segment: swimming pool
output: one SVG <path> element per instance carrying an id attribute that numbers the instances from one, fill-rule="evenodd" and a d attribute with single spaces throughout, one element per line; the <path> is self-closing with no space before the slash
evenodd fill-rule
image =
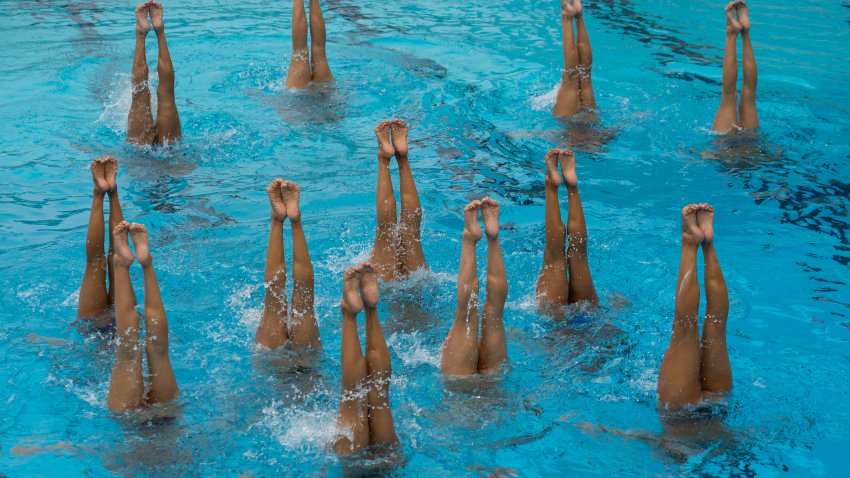
<path id="1" fill-rule="evenodd" d="M 836 475 L 847 469 L 850 314 L 849 162 L 847 11 L 833 2 L 813 1 L 796 7 L 752 1 L 753 39 L 759 66 L 759 108 L 763 133 L 758 151 L 745 157 L 723 155 L 708 132 L 719 97 L 723 18 L 720 3 L 604 1 L 585 5 L 595 59 L 594 80 L 606 132 L 576 144 L 593 274 L 605 308 L 600 317 L 579 324 L 556 322 L 537 314 L 532 297 L 543 248 L 543 153 L 565 142 L 550 112 L 562 62 L 557 2 L 502 0 L 484 3 L 325 1 L 329 57 L 338 85 L 317 107 L 283 88 L 289 52 L 289 7 L 252 0 L 225 4 L 204 0 L 164 5 L 185 141 L 179 149 L 146 151 L 123 144 L 133 43 L 131 6 L 91 0 L 84 2 L 18 2 L 0 20 L 7 34 L 0 48 L 3 92 L 0 158 L 0 305 L 0 472 L 13 476 L 144 475 L 338 475 L 344 465 L 323 447 L 332 431 L 339 393 L 340 277 L 345 268 L 368 257 L 374 228 L 375 123 L 396 115 L 411 123 L 411 160 L 424 207 L 423 242 L 431 272 L 385 290 L 381 313 L 394 367 L 391 401 L 406 460 L 401 475 L 474 475 L 501 468 L 523 476 L 691 474 Z M 74 322 L 91 191 L 88 162 L 104 153 L 118 157 L 125 216 L 148 224 L 171 328 L 171 356 L 180 386 L 182 417 L 172 423 L 133 425 L 111 418 L 104 403 L 115 349 L 103 338 L 79 333 Z M 709 201 L 717 208 L 717 247 L 730 289 L 729 343 L 735 383 L 723 428 L 688 438 L 664 433 L 656 411 L 655 382 L 671 324 L 678 255 L 678 210 L 692 201 Z M 487 193 L 501 201 L 510 292 L 505 319 L 513 368 L 502 384 L 447 391 L 438 372 L 439 348 L 453 317 L 462 205 Z M 278 175 L 301 183 L 305 227 L 316 272 L 316 303 L 324 350 L 315 357 L 254 353 L 252 341 L 262 302 L 262 271 L 268 228 L 267 182 Z M 632 432 L 626 437 L 587 424 Z"/>

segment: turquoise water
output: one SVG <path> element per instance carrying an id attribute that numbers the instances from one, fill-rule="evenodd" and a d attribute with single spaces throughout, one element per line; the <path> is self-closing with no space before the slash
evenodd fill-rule
<path id="1" fill-rule="evenodd" d="M 590 262 L 605 309 L 582 323 L 553 321 L 536 313 L 532 296 L 543 249 L 543 153 L 568 142 L 550 113 L 561 66 L 558 3 L 505 0 L 476 4 L 441 2 L 325 1 L 330 62 L 338 81 L 332 92 L 292 93 L 283 88 L 289 53 L 289 7 L 255 0 L 175 2 L 164 5 L 185 141 L 175 149 L 148 151 L 124 145 L 133 39 L 131 6 L 91 0 L 79 3 L 18 1 L 2 15 L 0 178 L 0 472 L 13 476 L 200 476 L 339 475 L 346 465 L 324 449 L 333 429 L 339 392 L 339 280 L 345 268 L 368 257 L 374 229 L 375 123 L 396 115 L 412 124 L 411 158 L 424 209 L 424 250 L 433 272 L 385 289 L 381 313 L 393 362 L 392 404 L 406 462 L 397 473 L 411 476 L 474 475 L 502 467 L 521 476 L 581 475 L 838 475 L 847 469 L 850 314 L 849 162 L 848 9 L 834 2 L 814 1 L 797 6 L 752 1 L 753 39 L 760 70 L 759 107 L 763 133 L 755 150 L 725 152 L 708 132 L 718 102 L 724 21 L 720 3 L 607 1 L 585 5 L 595 59 L 594 82 L 606 130 L 572 134 L 588 226 Z M 148 224 L 171 329 L 171 356 L 181 388 L 181 418 L 169 423 L 131 423 L 111 417 L 104 404 L 114 352 L 110 338 L 81 333 L 74 322 L 91 190 L 88 162 L 106 153 L 121 159 L 119 182 L 126 217 Z M 678 210 L 693 201 L 710 201 L 717 209 L 717 246 L 730 289 L 729 343 L 735 383 L 724 420 L 687 435 L 663 427 L 656 411 L 655 381 L 670 329 L 678 254 Z M 452 320 L 463 204 L 486 193 L 501 201 L 510 292 L 505 319 L 513 368 L 503 382 L 447 390 L 438 372 L 439 348 Z M 312 357 L 298 352 L 255 353 L 252 341 L 262 302 L 262 271 L 268 228 L 266 185 L 276 175 L 302 184 L 304 221 L 316 273 L 316 300 L 324 350 Z"/>

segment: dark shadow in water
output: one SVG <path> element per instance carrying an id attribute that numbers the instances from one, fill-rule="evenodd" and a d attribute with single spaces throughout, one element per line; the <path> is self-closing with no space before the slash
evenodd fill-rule
<path id="1" fill-rule="evenodd" d="M 387 318 L 383 327 L 384 331 L 389 334 L 396 333 L 427 332 L 442 325 L 432 309 L 435 303 L 439 303 L 435 296 L 439 291 L 438 285 L 428 276 L 429 272 L 422 272 L 416 276 L 400 282 L 382 284 L 381 299 L 387 309 Z"/>
<path id="2" fill-rule="evenodd" d="M 407 466 L 407 458 L 402 447 L 398 442 L 390 445 L 373 445 L 357 453 L 338 457 L 344 477 L 378 477 L 401 476 L 401 470 Z"/>
<path id="3" fill-rule="evenodd" d="M 182 418 L 182 404 L 178 401 L 150 406 L 134 412 L 115 416 L 116 420 L 124 426 L 124 439 L 117 449 L 102 453 L 102 459 L 105 467 L 115 473 L 126 476 L 135 474 L 142 470 L 146 476 L 176 476 L 192 471 L 195 459 L 191 448 L 184 443 L 187 438 Z"/>
<path id="4" fill-rule="evenodd" d="M 322 350 L 294 346 L 288 344 L 283 347 L 273 350 L 257 350 L 253 357 L 253 366 L 254 378 L 258 385 L 258 389 L 269 388 L 268 393 L 276 399 L 288 404 L 296 405 L 305 403 L 310 395 L 322 388 L 326 378 L 321 371 L 322 359 Z"/>
<path id="5" fill-rule="evenodd" d="M 337 123 L 344 120 L 346 116 L 349 99 L 341 87 L 342 85 L 335 81 L 321 84 L 310 83 L 306 88 L 296 90 L 285 88 L 280 92 L 275 94 L 269 101 L 273 104 L 278 115 L 286 124 L 299 126 L 312 125 L 318 125 L 328 123 Z"/>

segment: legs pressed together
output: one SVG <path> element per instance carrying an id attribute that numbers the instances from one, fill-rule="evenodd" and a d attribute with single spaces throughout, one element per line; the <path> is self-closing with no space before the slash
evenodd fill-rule
<path id="1" fill-rule="evenodd" d="M 499 207 L 496 201 L 488 197 L 478 201 L 473 201 L 464 208 L 464 230 L 462 234 L 462 250 L 457 285 L 457 301 L 455 321 L 443 345 L 441 355 L 441 371 L 448 375 L 470 375 L 478 373 L 493 373 L 508 360 L 506 338 L 503 322 L 503 315 L 508 289 L 505 267 L 499 240 Z M 483 235 L 487 236 L 488 250 L 488 260 L 486 282 L 486 297 L 481 318 L 481 331 L 479 340 L 479 285 L 476 262 L 476 245 Z M 482 233 L 478 220 L 480 214 L 484 223 L 484 232 Z"/>
<path id="2" fill-rule="evenodd" d="M 397 119 L 392 121 L 383 121 L 376 127 L 375 131 L 379 146 L 378 153 L 378 178 L 376 194 L 377 223 L 375 240 L 370 260 L 384 281 L 392 281 L 403 277 L 419 269 L 427 267 L 421 243 L 421 227 L 422 211 L 418 194 L 408 159 L 407 124 Z M 389 167 L 394 155 L 399 167 L 401 210 L 400 219 L 396 220 L 396 204 Z"/>
<path id="3" fill-rule="evenodd" d="M 310 51 L 308 51 L 308 22 L 303 0 L 293 0 L 292 27 L 292 57 L 285 84 L 287 88 L 304 88 L 311 82 L 325 82 L 333 80 L 326 56 L 326 35 L 324 19 L 318 0 L 310 0 L 310 16 L 309 27 L 312 40 Z"/>
<path id="4" fill-rule="evenodd" d="M 341 454 L 355 453 L 371 445 L 391 445 L 398 442 L 389 401 L 389 384 L 392 372 L 390 356 L 377 314 L 379 296 L 377 272 L 369 262 L 349 269 L 345 272 L 341 306 L 342 324 L 341 360 L 342 364 L 342 390 L 340 402 L 339 423 L 350 435 L 338 438 L 333 445 L 334 451 Z M 365 309 L 366 327 L 366 352 L 364 358 L 357 329 L 357 315 Z"/>
<path id="5" fill-rule="evenodd" d="M 295 344 L 312 347 L 321 347 L 319 331 L 314 309 L 314 273 L 301 221 L 301 214 L 299 205 L 300 189 L 298 185 L 292 182 L 275 179 L 267 188 L 271 206 L 271 225 L 267 251 L 265 273 L 265 301 L 260 323 L 256 335 L 256 344 L 269 348 L 277 348 L 289 341 Z M 293 287 L 291 310 L 287 303 L 286 288 L 286 267 L 284 255 L 283 224 L 288 218 L 292 228 L 293 256 Z"/>
<path id="6" fill-rule="evenodd" d="M 600 304 L 592 279 L 587 256 L 587 233 L 582 204 L 579 193 L 574 152 L 564 149 L 552 149 L 546 153 L 546 175 L 545 179 L 546 197 L 545 227 L 546 241 L 544 252 L 544 263 L 537 282 L 537 296 L 540 303 L 549 306 L 561 307 L 582 301 L 586 301 L 595 306 Z M 562 183 L 566 186 L 569 200 L 568 221 L 566 228 L 562 220 L 558 194 L 558 189 Z M 565 243 L 569 237 L 569 248 Z"/>
<path id="7" fill-rule="evenodd" d="M 722 88 L 721 103 L 714 120 L 712 130 L 721 133 L 727 133 L 744 129 L 755 129 L 759 127 L 759 122 L 756 105 L 757 67 L 750 36 L 750 22 L 747 4 L 742 0 L 738 0 L 728 4 L 725 8 L 727 21 L 725 49 L 722 72 Z M 736 42 L 740 33 L 742 41 L 743 63 L 743 81 L 739 104 L 736 110 L 737 90 L 737 77 Z"/>
<path id="8" fill-rule="evenodd" d="M 732 387 L 732 376 L 726 341 L 726 325 L 729 305 L 727 287 L 718 261 L 713 242 L 713 208 L 707 204 L 687 205 L 682 212 L 682 248 L 676 294 L 675 314 L 671 339 L 661 365 L 658 381 L 658 393 L 660 401 L 665 405 L 674 408 L 696 403 L 710 394 L 728 392 Z M 696 274 L 697 252 L 701 245 L 705 264 L 706 311 L 701 338 L 698 321 L 700 292 Z"/>
<path id="9" fill-rule="evenodd" d="M 558 117 L 569 117 L 583 111 L 593 111 L 597 109 L 591 78 L 592 62 L 592 51 L 589 38 L 583 16 L 581 0 L 562 0 L 562 20 L 564 67 L 561 84 L 558 91 L 553 114 Z M 575 33 L 572 25 L 575 20 Z"/>
<path id="10" fill-rule="evenodd" d="M 181 126 L 174 95 L 174 72 L 166 40 L 162 5 L 155 0 L 138 4 L 135 10 L 136 18 L 136 43 L 132 71 L 132 99 L 127 128 L 127 141 L 132 144 L 147 145 L 171 142 L 181 138 Z M 157 90 L 157 117 L 155 123 L 152 114 L 150 91 L 148 85 L 148 67 L 146 58 L 145 41 L 151 26 L 155 30 L 158 46 L 158 56 L 157 71 L 159 79 Z"/>

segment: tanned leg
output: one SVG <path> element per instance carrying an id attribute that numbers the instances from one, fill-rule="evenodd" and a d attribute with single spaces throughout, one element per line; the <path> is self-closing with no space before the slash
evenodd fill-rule
<path id="1" fill-rule="evenodd" d="M 312 81 L 317 82 L 333 81 L 333 76 L 330 70 L 326 54 L 326 35 L 325 24 L 321 8 L 318 0 L 310 0 L 310 31 L 311 35 Z"/>
<path id="2" fill-rule="evenodd" d="M 409 274 L 419 269 L 427 267 L 421 242 L 421 229 L 422 211 L 418 193 L 408 159 L 408 144 L 407 140 L 408 128 L 405 122 L 397 119 L 392 122 L 392 142 L 399 168 L 401 208 L 398 228 L 401 274 Z"/>
<path id="3" fill-rule="evenodd" d="M 573 0 L 573 8 L 579 13 L 575 16 L 576 26 L 576 33 L 577 47 L 579 59 L 579 78 L 580 100 L 582 109 L 590 111 L 595 111 L 597 106 L 592 84 L 592 50 L 582 11 L 581 0 Z"/>
<path id="4" fill-rule="evenodd" d="M 376 235 L 370 262 L 378 271 L 383 281 L 391 281 L 397 279 L 398 266 L 399 262 L 396 213 L 396 201 L 394 196 L 389 168 L 390 161 L 395 152 L 390 139 L 391 123 L 387 121 L 383 121 L 376 127 L 375 131 L 379 146 L 378 155 L 378 180 L 376 190 L 376 202 L 377 218 Z"/>
<path id="5" fill-rule="evenodd" d="M 314 305 L 314 273 L 301 220 L 300 201 L 300 188 L 296 183 L 285 181 L 281 185 L 281 194 L 285 204 L 287 217 L 292 227 L 293 251 L 293 263 L 292 267 L 293 287 L 289 333 L 289 337 L 294 344 L 302 345 L 316 348 L 321 347 L 318 324 L 315 316 Z"/>
<path id="6" fill-rule="evenodd" d="M 104 314 L 109 308 L 106 284 L 107 274 L 107 259 L 104 248 L 104 196 L 110 189 L 110 185 L 106 179 L 104 158 L 100 158 L 93 161 L 90 167 L 92 174 L 94 185 L 92 202 L 86 240 L 86 264 L 79 295 L 78 312 L 79 317 L 92 320 L 96 327 L 102 328 L 108 326 L 108 321 Z"/>
<path id="7" fill-rule="evenodd" d="M 568 0 L 562 0 L 562 20 L 564 68 L 561 83 L 554 108 L 554 116 L 559 117 L 571 117 L 580 111 L 580 100 L 579 71 L 579 57 L 573 30 L 573 19 L 578 13 Z"/>
<path id="8" fill-rule="evenodd" d="M 499 240 L 499 206 L 497 202 L 486 196 L 481 202 L 481 212 L 488 244 L 488 260 L 486 284 L 486 297 L 483 310 L 481 325 L 481 334 L 478 352 L 478 373 L 489 373 L 497 371 L 501 365 L 508 361 L 506 337 L 503 321 L 504 308 L 508 291 L 507 279 L 503 256 Z"/>
<path id="9" fill-rule="evenodd" d="M 760 126 L 756 105 L 756 90 L 758 78 L 757 67 L 750 35 L 750 27 L 751 25 L 748 12 L 748 7 L 744 1 L 740 0 L 736 3 L 736 8 L 739 22 L 741 26 L 743 75 L 743 79 L 741 95 L 739 107 L 741 126 L 746 129 L 756 129 Z"/>
<path id="10" fill-rule="evenodd" d="M 737 94 L 737 75 L 736 42 L 738 34 L 742 29 L 741 25 L 735 17 L 734 3 L 729 3 L 725 10 L 727 19 L 726 40 L 722 73 L 722 88 L 721 103 L 714 120 L 712 130 L 721 133 L 728 133 L 738 128 L 738 122 L 736 106 Z"/>
<path id="11" fill-rule="evenodd" d="M 132 98 L 130 111 L 128 116 L 127 137 L 128 143 L 140 145 L 150 145 L 155 141 L 156 130 L 151 111 L 150 91 L 148 85 L 149 69 L 146 61 L 145 40 L 151 26 L 148 20 L 148 2 L 138 4 L 135 10 L 136 20 L 136 42 L 131 76 L 132 86 Z"/>
<path id="12" fill-rule="evenodd" d="M 545 156 L 546 166 L 545 191 L 546 204 L 545 213 L 545 227 L 546 241 L 544 251 L 544 263 L 537 282 L 536 290 L 538 301 L 543 305 L 560 307 L 568 304 L 569 296 L 569 285 L 567 275 L 566 228 L 562 220 L 558 195 L 558 189 L 563 181 L 557 165 L 560 153 L 560 149 L 550 149 Z"/>
<path id="13" fill-rule="evenodd" d="M 163 12 L 162 5 L 156 1 L 150 1 L 149 8 L 151 22 L 157 38 L 158 46 L 158 58 L 157 71 L 159 80 L 157 89 L 158 107 L 156 125 L 156 142 L 161 143 L 173 142 L 181 138 L 181 125 L 175 99 L 174 90 L 175 78 L 174 71 L 167 44 L 163 20 Z"/>
<path id="14" fill-rule="evenodd" d="M 265 287 L 265 301 L 260 323 L 256 334 L 255 343 L 262 346 L 273 349 L 284 345 L 288 338 L 287 323 L 286 270 L 284 255 L 283 234 L 283 223 L 287 217 L 287 210 L 281 194 L 281 186 L 284 180 L 277 178 L 266 188 L 271 204 L 271 225 L 268 244 L 264 277 Z"/>
<path id="15" fill-rule="evenodd" d="M 308 48 L 307 33 L 308 28 L 306 14 L 304 6 L 304 0 L 293 0 L 292 27 L 292 56 L 290 65 L 285 84 L 287 88 L 292 88 L 297 89 L 306 87 L 310 83 L 312 75 L 311 70 Z"/>
<path id="16" fill-rule="evenodd" d="M 696 257 L 699 246 L 704 241 L 704 233 L 698 228 L 696 213 L 696 205 L 689 205 L 682 210 L 682 248 L 676 294 L 674 319 L 671 339 L 661 365 L 658 381 L 658 397 L 664 405 L 674 408 L 699 402 L 703 390 L 700 383 L 700 343 L 698 320 L 700 293 L 696 275 Z"/>
<path id="17" fill-rule="evenodd" d="M 448 375 L 470 375 L 478 372 L 478 342 L 479 312 L 478 308 L 479 282 L 477 274 L 476 245 L 483 235 L 478 220 L 482 201 L 473 201 L 464 208 L 464 230 L 462 234 L 462 249 L 457 284 L 457 300 L 455 321 L 444 342 L 441 354 L 441 372 Z"/>
<path id="18" fill-rule="evenodd" d="M 587 254 L 587 242 L 588 238 L 584 214 L 577 183 L 577 176 L 575 166 L 575 154 L 569 150 L 561 150 L 559 157 L 560 166 L 568 192 L 569 203 L 567 231 L 569 242 L 568 264 L 569 270 L 569 303 L 587 301 L 598 307 L 599 301 L 592 279 Z"/>
<path id="19" fill-rule="evenodd" d="M 110 186 L 109 194 L 109 222 L 107 230 L 109 231 L 109 247 L 107 256 L 109 285 L 107 295 L 109 304 L 114 305 L 114 286 L 113 288 L 114 276 L 113 247 L 112 232 L 117 225 L 124 221 L 123 214 L 120 203 L 117 184 L 117 160 L 111 157 L 106 157 L 104 164 L 105 174 Z"/>

